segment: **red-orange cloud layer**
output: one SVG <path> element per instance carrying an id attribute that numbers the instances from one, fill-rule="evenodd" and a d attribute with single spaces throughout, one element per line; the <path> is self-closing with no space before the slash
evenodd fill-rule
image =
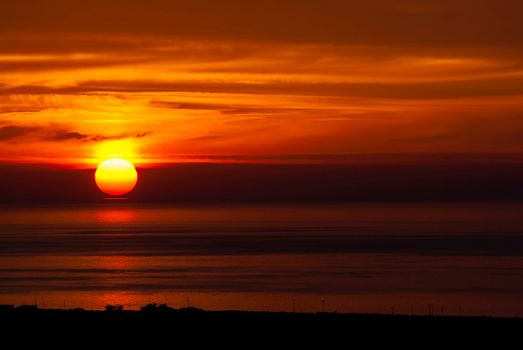
<path id="1" fill-rule="evenodd" d="M 0 5 L 0 160 L 88 164 L 113 156 L 125 157 L 139 163 L 210 159 L 276 159 L 289 161 L 302 158 L 328 161 L 347 154 L 418 153 L 523 153 L 523 24 L 519 17 L 523 9 L 520 1 L 386 1 L 332 0 L 312 2 L 294 0 L 247 2 L 235 0 L 215 1 L 94 1 L 73 4 L 69 1 L 5 0 Z"/>

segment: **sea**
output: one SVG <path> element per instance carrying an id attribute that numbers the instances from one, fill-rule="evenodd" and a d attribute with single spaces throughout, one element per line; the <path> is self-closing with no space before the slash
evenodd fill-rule
<path id="1" fill-rule="evenodd" d="M 336 312 L 455 315 L 523 316 L 523 203 L 343 203 L 144 206 L 119 201 L 86 206 L 11 208 L 0 209 L 0 304 L 17 305 L 35 304 L 40 308 L 78 308 L 101 310 L 107 305 L 123 305 L 124 309 L 138 310 L 148 303 L 165 304 L 176 308 L 195 307 L 211 310 L 238 310 L 304 312 Z"/>

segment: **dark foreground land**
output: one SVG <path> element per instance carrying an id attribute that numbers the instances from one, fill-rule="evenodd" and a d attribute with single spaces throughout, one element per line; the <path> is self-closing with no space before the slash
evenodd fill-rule
<path id="1" fill-rule="evenodd" d="M 11 329 L 16 331 L 23 330 L 29 334 L 33 331 L 44 331 L 65 334 L 72 332 L 88 333 L 89 337 L 109 334 L 116 338 L 148 334 L 154 334 L 154 337 L 175 335 L 180 338 L 195 333 L 205 337 L 215 334 L 236 338 L 246 336 L 256 336 L 261 341 L 274 338 L 303 342 L 310 337 L 327 341 L 347 340 L 364 337 L 369 341 L 383 341 L 385 334 L 394 335 L 389 341 L 400 340 L 408 342 L 410 338 L 421 334 L 429 340 L 440 340 L 448 336 L 472 337 L 477 340 L 489 335 L 500 332 L 515 335 L 523 335 L 523 318 L 514 318 L 393 315 L 371 314 L 305 313 L 226 311 L 207 311 L 194 308 L 174 309 L 167 307 L 156 307 L 144 308 L 140 311 L 115 310 L 103 311 L 37 309 L 28 307 L 0 311 L 1 328 L 5 335 Z"/>

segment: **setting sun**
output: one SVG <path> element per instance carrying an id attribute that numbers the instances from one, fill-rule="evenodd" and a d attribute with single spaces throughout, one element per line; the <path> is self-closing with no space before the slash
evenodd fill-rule
<path id="1" fill-rule="evenodd" d="M 99 189 L 105 193 L 112 196 L 118 196 L 123 195 L 133 190 L 137 182 L 137 172 L 133 164 L 126 160 L 118 158 L 114 158 L 102 162 L 98 167 L 95 174 L 95 180 Z"/>

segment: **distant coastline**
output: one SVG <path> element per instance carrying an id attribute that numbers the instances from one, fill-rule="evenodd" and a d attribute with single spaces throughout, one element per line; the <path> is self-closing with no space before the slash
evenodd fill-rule
<path id="1" fill-rule="evenodd" d="M 122 305 L 107 305 L 105 310 L 86 310 L 82 308 L 60 309 L 49 308 L 49 309 L 40 308 L 34 305 L 0 305 L 0 321 L 22 321 L 26 322 L 37 321 L 50 321 L 105 322 L 136 322 L 151 321 L 172 322 L 201 320 L 216 322 L 254 322 L 261 321 L 273 323 L 286 322 L 303 322 L 311 324 L 322 323 L 329 323 L 369 325 L 373 324 L 380 325 L 424 325 L 461 324 L 494 326 L 501 325 L 512 325 L 523 326 L 523 318 L 517 317 L 471 316 L 443 315 L 419 315 L 397 314 L 367 313 L 310 312 L 219 310 L 206 310 L 194 307 L 172 308 L 165 304 L 149 304 L 144 306 L 139 310 L 125 310 Z"/>

